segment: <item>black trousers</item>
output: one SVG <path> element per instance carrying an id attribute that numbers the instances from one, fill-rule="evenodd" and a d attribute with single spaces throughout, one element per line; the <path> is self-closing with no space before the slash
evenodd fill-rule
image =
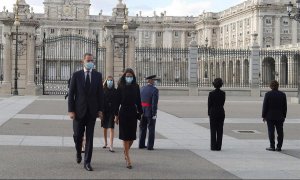
<path id="1" fill-rule="evenodd" d="M 270 142 L 270 146 L 271 148 L 275 148 L 275 129 L 276 127 L 277 135 L 277 142 L 278 140 L 277 148 L 281 149 L 283 142 L 284 135 L 283 128 L 283 121 L 273 120 L 267 120 L 268 132 L 269 140 Z"/>
<path id="2" fill-rule="evenodd" d="M 210 118 L 210 123 L 211 141 L 211 150 L 221 150 L 222 144 L 223 132 L 224 118 Z"/>
<path id="3" fill-rule="evenodd" d="M 96 120 L 96 119 L 91 117 L 91 116 L 88 111 L 85 116 L 81 119 L 77 119 L 73 120 L 73 129 L 74 133 L 73 136 L 75 144 L 75 146 L 77 154 L 79 154 L 81 153 L 82 143 L 85 129 L 86 131 L 86 142 L 85 149 L 84 164 L 90 163 L 91 161 L 93 149 L 93 148 L 94 128 Z"/>
<path id="4" fill-rule="evenodd" d="M 152 149 L 154 146 L 155 135 L 155 131 L 156 119 L 152 119 L 151 117 L 143 117 L 141 120 L 140 124 L 139 139 L 139 147 L 143 147 L 145 146 L 145 142 L 147 131 L 147 126 L 149 131 L 148 135 L 148 139 L 147 146 L 148 149 Z"/>

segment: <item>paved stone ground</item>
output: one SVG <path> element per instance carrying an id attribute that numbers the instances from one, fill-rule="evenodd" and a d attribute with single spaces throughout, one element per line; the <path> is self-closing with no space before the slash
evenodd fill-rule
<path id="1" fill-rule="evenodd" d="M 71 121 L 66 114 L 67 109 L 66 102 L 62 96 L 43 96 L 39 97 L 23 96 L 14 97 L 0 96 L 0 161 L 5 163 L 0 163 L 0 178 L 21 178 L 90 179 L 100 178 L 125 179 L 220 179 L 300 179 L 300 140 L 299 136 L 300 124 L 300 105 L 288 103 L 288 116 L 285 126 L 285 139 L 282 153 L 264 151 L 268 144 L 266 126 L 260 118 L 262 102 L 263 98 L 237 97 L 227 97 L 226 106 L 226 118 L 224 128 L 224 136 L 222 152 L 209 151 L 209 127 L 207 115 L 207 97 L 160 97 L 156 134 L 155 151 L 137 150 L 137 141 L 134 142 L 132 152 L 133 170 L 125 169 L 125 162 L 122 151 L 122 143 L 117 137 L 114 144 L 116 153 L 111 153 L 106 149 L 102 149 L 103 143 L 102 130 L 98 121 L 95 131 L 94 151 L 92 164 L 95 170 L 94 172 L 86 172 L 81 165 L 75 163 L 75 151 L 72 136 Z M 255 133 L 238 133 L 237 130 L 250 130 Z M 116 125 L 116 137 L 118 129 Z"/>

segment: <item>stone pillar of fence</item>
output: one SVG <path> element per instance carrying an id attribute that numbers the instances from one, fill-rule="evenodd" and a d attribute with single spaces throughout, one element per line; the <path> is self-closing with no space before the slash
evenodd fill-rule
<path id="1" fill-rule="evenodd" d="M 135 71 L 136 71 L 135 66 L 136 68 L 135 61 L 135 40 L 136 38 L 134 34 L 130 36 L 129 35 L 128 42 L 128 57 L 127 55 L 128 62 L 127 67 L 131 68 Z"/>
<path id="2" fill-rule="evenodd" d="M 114 49 L 113 44 L 113 38 L 112 34 L 108 34 L 105 39 L 106 55 L 106 60 L 105 65 L 106 65 L 105 69 L 106 73 L 106 76 L 114 76 L 114 70 L 113 65 L 114 67 L 113 52 Z"/>
<path id="3" fill-rule="evenodd" d="M 35 29 L 32 29 L 32 32 L 28 34 L 27 39 L 27 65 L 26 70 L 27 68 L 26 88 L 25 94 L 28 95 L 38 95 L 42 93 L 42 92 L 38 91 L 41 89 L 38 89 L 34 81 L 35 69 L 36 65 L 35 58 L 35 48 L 36 40 Z"/>
<path id="4" fill-rule="evenodd" d="M 189 84 L 188 82 L 189 90 L 189 96 L 198 96 L 198 89 L 197 80 L 198 82 L 197 73 L 197 64 L 198 50 L 198 46 L 196 41 L 195 40 L 195 33 L 193 33 L 192 36 L 193 37 L 192 40 L 189 45 L 188 65 L 188 76 Z"/>
<path id="5" fill-rule="evenodd" d="M 259 97 L 260 95 L 259 79 L 260 65 L 260 57 L 259 53 L 260 51 L 260 47 L 257 41 L 257 37 L 258 35 L 259 34 L 255 33 L 253 34 L 252 35 L 252 44 L 251 49 L 250 64 L 249 79 L 251 91 L 251 96 L 255 97 Z"/>
<path id="6" fill-rule="evenodd" d="M 12 36 L 10 31 L 4 31 L 3 35 L 4 39 L 4 43 L 3 60 L 3 82 L 0 89 L 1 94 L 11 94 L 12 78 L 12 65 L 11 52 L 12 46 L 11 48 L 12 40 Z M 4 30 L 8 30 L 8 27 L 6 26 L 5 25 Z"/>

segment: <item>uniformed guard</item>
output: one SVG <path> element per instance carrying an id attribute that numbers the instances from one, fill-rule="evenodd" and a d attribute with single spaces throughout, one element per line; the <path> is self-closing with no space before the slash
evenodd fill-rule
<path id="1" fill-rule="evenodd" d="M 155 81 L 157 80 L 156 75 L 152 75 L 145 78 L 147 82 L 147 85 L 146 85 L 141 88 L 141 100 L 143 112 L 143 116 L 140 122 L 139 148 L 141 149 L 146 148 L 149 150 L 154 150 L 153 145 L 154 147 L 155 133 L 155 127 L 157 115 L 157 107 L 159 96 L 159 91 L 155 86 Z M 149 131 L 148 135 L 148 139 L 147 146 L 145 146 L 145 142 L 147 131 L 147 126 Z"/>

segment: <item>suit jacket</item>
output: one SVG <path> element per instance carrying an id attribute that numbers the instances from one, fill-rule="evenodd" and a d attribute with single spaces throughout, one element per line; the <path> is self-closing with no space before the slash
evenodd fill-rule
<path id="1" fill-rule="evenodd" d="M 277 90 L 271 90 L 265 94 L 264 101 L 263 100 L 262 118 L 263 118 L 267 120 L 273 120 L 280 121 L 284 121 L 286 117 L 287 111 L 287 101 L 285 93 L 282 92 Z"/>
<path id="2" fill-rule="evenodd" d="M 225 92 L 219 89 L 215 89 L 209 93 L 208 100 L 208 116 L 211 118 L 223 118 L 224 120 L 225 116 L 224 104 L 225 102 Z"/>
<path id="3" fill-rule="evenodd" d="M 159 90 L 155 87 L 152 85 L 148 84 L 148 85 L 142 87 L 141 90 L 141 101 L 142 103 L 146 103 L 150 105 L 151 106 L 144 106 L 142 107 L 143 111 L 143 116 L 146 117 L 151 117 L 156 116 L 157 112 L 157 107 L 159 96 Z"/>
<path id="4" fill-rule="evenodd" d="M 91 84 L 88 93 L 85 92 L 85 75 L 83 70 L 81 70 L 74 73 L 71 79 L 69 90 L 68 105 L 68 112 L 75 112 L 76 114 L 76 119 L 78 118 L 80 119 L 84 117 L 88 109 L 92 118 L 94 119 L 98 116 L 98 112 L 101 111 L 103 112 L 103 92 L 102 77 L 101 73 L 98 72 L 94 70 L 91 73 Z"/>

